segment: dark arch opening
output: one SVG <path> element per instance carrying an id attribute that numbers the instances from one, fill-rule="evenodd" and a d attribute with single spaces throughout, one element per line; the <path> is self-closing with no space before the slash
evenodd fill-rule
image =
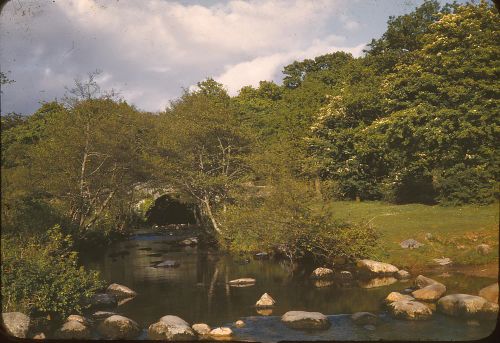
<path id="1" fill-rule="evenodd" d="M 171 195 L 163 195 L 155 200 L 154 204 L 149 208 L 146 214 L 147 223 L 151 225 L 158 225 L 162 226 L 172 224 L 196 224 L 196 220 L 195 216 L 196 206 L 193 204 L 183 202 Z"/>

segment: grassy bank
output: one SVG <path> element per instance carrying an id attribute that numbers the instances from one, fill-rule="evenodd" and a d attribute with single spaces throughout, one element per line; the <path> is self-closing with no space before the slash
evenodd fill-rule
<path id="1" fill-rule="evenodd" d="M 370 222 L 380 233 L 380 248 L 374 257 L 387 262 L 393 263 L 401 267 L 417 268 L 429 265 L 435 265 L 434 258 L 448 257 L 456 264 L 473 265 L 489 263 L 498 261 L 498 248 L 499 224 L 498 203 L 486 206 L 475 206 L 471 205 L 456 207 L 430 206 L 419 204 L 397 205 L 376 201 L 366 202 L 338 201 L 340 202 L 331 202 L 327 205 L 333 210 L 338 218 L 350 222 Z M 399 244 L 403 240 L 412 238 L 426 245 L 416 249 L 402 249 Z M 491 246 L 492 250 L 489 254 L 483 255 L 477 252 L 476 248 L 480 243 L 485 243 Z M 432 239 L 426 239 L 427 232 L 432 235 Z"/>

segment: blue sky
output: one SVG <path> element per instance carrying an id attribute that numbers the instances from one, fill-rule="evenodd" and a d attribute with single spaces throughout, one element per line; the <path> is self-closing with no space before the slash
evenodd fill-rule
<path id="1" fill-rule="evenodd" d="M 282 67 L 294 61 L 340 50 L 359 56 L 366 44 L 383 33 L 389 16 L 409 13 L 424 0 L 264 0 L 244 1 L 240 0 L 178 1 L 156 0 L 16 0 L 7 3 L 0 14 L 0 69 L 16 82 L 3 87 L 2 102 L 2 113 L 16 112 L 29 115 L 38 108 L 40 102 L 63 97 L 66 86 L 71 86 L 75 78 L 97 69 L 103 70 L 98 79 L 103 88 L 119 90 L 124 99 L 141 109 L 151 111 L 161 111 L 186 88 L 207 77 L 212 77 L 224 84 L 232 96 L 244 85 L 257 85 L 260 80 L 282 81 Z"/>

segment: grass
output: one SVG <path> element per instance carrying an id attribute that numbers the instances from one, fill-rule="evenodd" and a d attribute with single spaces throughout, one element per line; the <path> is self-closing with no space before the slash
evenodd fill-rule
<path id="1" fill-rule="evenodd" d="M 336 217 L 344 221 L 362 223 L 369 223 L 375 227 L 380 235 L 380 245 L 373 257 L 396 265 L 400 267 L 411 268 L 435 265 L 434 258 L 449 257 L 455 264 L 466 265 L 475 265 L 498 262 L 499 230 L 499 212 L 498 203 L 486 206 L 477 206 L 471 205 L 456 207 L 430 206 L 419 204 L 395 205 L 377 201 L 358 202 L 348 201 L 335 201 L 327 204 L 334 212 Z M 425 245 L 417 249 L 402 249 L 399 244 L 403 240 L 412 238 Z M 490 245 L 493 250 L 484 256 L 476 250 L 476 246 L 483 243 Z M 429 239 L 425 239 L 427 232 L 433 236 Z"/>

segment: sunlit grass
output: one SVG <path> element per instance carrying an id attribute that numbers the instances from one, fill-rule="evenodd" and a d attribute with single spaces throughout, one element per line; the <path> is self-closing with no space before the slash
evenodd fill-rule
<path id="1" fill-rule="evenodd" d="M 326 206 L 334 211 L 336 217 L 344 221 L 369 223 L 377 229 L 380 235 L 380 246 L 374 258 L 395 264 L 401 267 L 413 267 L 436 264 L 432 260 L 436 258 L 447 257 L 457 264 L 481 264 L 498 261 L 499 217 L 498 204 L 483 206 L 470 205 L 457 207 L 431 206 L 419 204 L 397 205 L 376 201 L 361 202 L 345 201 L 329 202 Z M 412 238 L 426 245 L 416 249 L 402 249 L 399 244 L 403 240 Z M 476 250 L 476 246 L 483 243 L 490 245 L 492 249 L 490 253 L 483 255 Z M 433 236 L 429 239 L 425 238 L 428 233 Z"/>

